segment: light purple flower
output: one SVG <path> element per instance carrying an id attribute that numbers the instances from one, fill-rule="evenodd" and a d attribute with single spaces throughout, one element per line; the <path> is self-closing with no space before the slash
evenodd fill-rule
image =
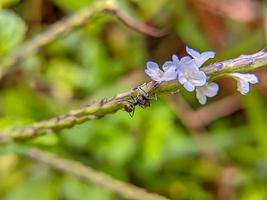
<path id="1" fill-rule="evenodd" d="M 145 71 L 146 74 L 152 79 L 159 82 L 163 81 L 167 81 L 174 80 L 177 78 L 177 68 L 175 65 L 168 63 L 170 64 L 164 64 L 163 66 L 163 70 L 161 69 L 160 68 L 158 64 L 154 62 L 150 61 L 148 62 L 147 63 L 147 67 Z"/>
<path id="2" fill-rule="evenodd" d="M 206 104 L 207 100 L 207 97 L 213 97 L 217 95 L 219 88 L 218 84 L 214 83 L 206 83 L 206 84 L 202 86 L 196 87 L 196 96 L 198 100 L 200 103 L 201 104 Z"/>
<path id="3" fill-rule="evenodd" d="M 197 51 L 193 49 L 188 47 L 189 46 L 186 46 L 186 50 L 189 55 L 192 56 L 192 57 L 195 61 L 198 67 L 201 67 L 208 59 L 216 57 L 215 56 L 215 52 L 211 51 L 207 51 L 202 53 L 200 53 Z"/>
<path id="4" fill-rule="evenodd" d="M 203 63 L 207 61 L 209 58 L 213 58 L 215 55 L 215 53 L 210 51 L 206 52 L 200 53 L 193 49 L 186 47 L 186 49 L 190 56 L 186 56 L 180 59 L 175 55 L 172 56 L 172 60 L 165 62 L 161 69 L 157 63 L 153 62 L 147 62 L 147 67 L 145 71 L 147 75 L 151 77 L 153 80 L 161 82 L 162 81 L 168 81 L 177 79 L 184 87 L 184 88 L 190 92 L 194 91 L 196 87 L 204 86 L 207 82 L 207 77 L 205 73 L 199 69 Z M 198 91 L 200 97 L 203 92 L 202 99 L 210 96 L 210 94 L 204 91 L 204 89 L 199 88 Z M 200 101 L 204 103 L 204 100 Z M 210 86 L 209 88 L 214 89 Z"/>
<path id="5" fill-rule="evenodd" d="M 256 75 L 247 73 L 248 74 L 235 73 L 230 74 L 228 75 L 232 77 L 237 81 L 237 89 L 241 94 L 245 95 L 249 92 L 250 88 L 250 87 L 249 83 L 254 84 L 258 83 L 258 79 Z"/>
<path id="6" fill-rule="evenodd" d="M 191 92 L 194 91 L 196 86 L 201 86 L 205 84 L 207 80 L 207 78 L 206 74 L 202 71 L 200 71 L 197 65 L 194 60 L 189 57 L 190 56 L 185 56 L 180 60 L 178 68 L 178 80 L 185 88 L 187 90 Z"/>

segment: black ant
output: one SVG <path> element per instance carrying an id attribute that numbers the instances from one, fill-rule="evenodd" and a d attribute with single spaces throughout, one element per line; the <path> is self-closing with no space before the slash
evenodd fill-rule
<path id="1" fill-rule="evenodd" d="M 131 96 L 132 100 L 131 101 L 129 100 L 127 101 L 128 103 L 124 105 L 124 110 L 129 113 L 130 116 L 133 117 L 135 109 L 135 108 L 137 105 L 145 109 L 145 108 L 150 107 L 150 100 L 155 99 L 155 97 L 151 98 L 148 93 L 144 91 L 141 87 L 140 87 L 136 89 L 140 89 L 142 93 L 140 94 L 136 97 Z M 157 86 L 157 85 L 158 84 L 154 85 Z"/>

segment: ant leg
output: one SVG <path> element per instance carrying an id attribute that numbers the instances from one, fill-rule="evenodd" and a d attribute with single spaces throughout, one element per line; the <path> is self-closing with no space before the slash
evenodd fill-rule
<path id="1" fill-rule="evenodd" d="M 138 106 L 142 108 L 145 109 L 145 106 L 143 105 L 140 105 Z"/>
<path id="2" fill-rule="evenodd" d="M 133 117 L 134 116 L 135 108 L 134 106 L 132 112 L 129 112 L 130 117 Z"/>

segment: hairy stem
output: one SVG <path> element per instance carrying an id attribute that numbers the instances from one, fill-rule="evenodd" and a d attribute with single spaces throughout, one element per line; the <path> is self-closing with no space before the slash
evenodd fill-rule
<path id="1" fill-rule="evenodd" d="M 11 129 L 4 131 L 0 134 L 0 143 L 6 143 L 18 140 L 28 139 L 36 137 L 42 135 L 52 133 L 61 129 L 74 126 L 89 120 L 98 119 L 108 114 L 113 113 L 123 108 L 130 98 L 134 98 L 140 95 L 141 91 L 146 91 L 148 95 L 152 95 L 164 92 L 173 92 L 178 90 L 180 86 L 179 81 L 174 81 L 158 83 L 153 81 L 151 82 L 145 83 L 124 93 L 118 94 L 114 97 L 110 99 L 103 99 L 97 102 L 92 103 L 85 106 L 79 109 L 71 111 L 69 113 L 51 119 L 38 122 L 21 129 Z M 238 72 L 247 72 L 252 71 L 260 67 L 267 65 L 267 53 L 263 50 L 257 53 L 249 55 L 242 55 L 235 59 L 232 59 L 212 64 L 201 69 L 206 72 L 205 73 L 210 76 L 210 80 L 214 80 L 223 77 L 229 73 Z"/>

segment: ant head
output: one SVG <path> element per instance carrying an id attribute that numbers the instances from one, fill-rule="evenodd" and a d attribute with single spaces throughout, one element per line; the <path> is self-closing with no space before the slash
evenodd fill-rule
<path id="1" fill-rule="evenodd" d="M 130 103 L 129 104 L 125 104 L 124 106 L 124 110 L 129 113 L 130 116 L 133 117 L 135 109 L 135 105 Z"/>

